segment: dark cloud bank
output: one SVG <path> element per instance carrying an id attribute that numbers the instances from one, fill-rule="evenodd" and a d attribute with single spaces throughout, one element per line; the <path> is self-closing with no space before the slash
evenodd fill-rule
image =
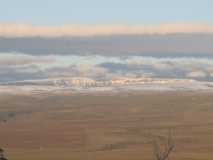
<path id="1" fill-rule="evenodd" d="M 66 37 L 45 38 L 45 37 L 17 37 L 12 38 L 0 37 L 0 52 L 18 52 L 35 55 L 55 54 L 64 55 L 74 54 L 79 55 L 86 55 L 93 54 L 107 56 L 128 56 L 135 55 L 148 56 L 161 57 L 165 56 L 170 57 L 193 56 L 213 56 L 213 34 L 201 33 L 178 33 L 176 34 L 155 34 L 133 35 L 123 35 L 105 36 Z"/>

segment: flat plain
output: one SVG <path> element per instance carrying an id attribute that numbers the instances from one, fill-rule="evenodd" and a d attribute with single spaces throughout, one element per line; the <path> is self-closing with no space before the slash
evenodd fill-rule
<path id="1" fill-rule="evenodd" d="M 58 159 L 65 160 L 154 160 L 153 147 L 153 140 L 157 137 L 163 138 L 167 136 L 168 131 L 172 131 L 172 136 L 175 146 L 170 158 L 172 160 L 213 160 L 213 93 L 207 92 L 186 92 L 178 91 L 176 92 L 151 92 L 129 93 L 119 93 L 109 94 L 105 93 L 95 94 L 75 94 L 69 93 L 37 95 L 0 95 L 0 147 L 4 148 L 5 152 L 7 158 L 13 160 L 54 160 Z"/>

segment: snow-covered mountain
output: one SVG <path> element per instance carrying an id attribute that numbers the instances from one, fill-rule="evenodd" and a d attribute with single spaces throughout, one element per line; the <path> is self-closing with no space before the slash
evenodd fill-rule
<path id="1" fill-rule="evenodd" d="M 155 91 L 163 91 L 186 90 L 190 90 L 197 91 L 195 90 L 213 91 L 213 82 L 202 82 L 194 80 L 188 79 L 167 79 L 151 78 L 143 77 L 139 78 L 119 77 L 109 80 L 98 80 L 82 77 L 64 77 L 60 78 L 53 78 L 37 80 L 17 81 L 18 82 L 5 83 L 0 85 L 0 93 L 33 93 L 40 94 L 46 92 L 52 92 L 50 93 L 59 92 L 85 92 L 100 92 L 107 91 L 112 92 L 135 91 L 142 91 L 146 90 Z"/>
<path id="2" fill-rule="evenodd" d="M 93 79 L 82 77 L 64 77 L 62 78 L 52 78 L 48 79 L 34 80 L 16 81 L 16 82 L 3 83 L 3 85 L 11 85 L 24 86 L 28 85 L 37 86 L 46 86 L 63 87 L 79 87 L 84 88 L 91 87 L 104 86 L 108 85 L 107 86 L 111 84 L 110 81 L 98 81 Z"/>
<path id="3" fill-rule="evenodd" d="M 145 77 L 139 78 L 119 77 L 115 78 L 111 80 L 97 80 L 89 78 L 81 77 L 65 77 L 61 78 L 55 78 L 36 80 L 17 81 L 15 82 L 4 83 L 1 85 L 14 85 L 21 86 L 32 85 L 45 86 L 72 87 L 77 87 L 86 88 L 97 87 L 116 86 L 129 85 L 148 84 L 169 84 L 186 83 L 190 83 L 197 82 L 197 81 L 189 79 L 169 79 L 149 78 Z"/>

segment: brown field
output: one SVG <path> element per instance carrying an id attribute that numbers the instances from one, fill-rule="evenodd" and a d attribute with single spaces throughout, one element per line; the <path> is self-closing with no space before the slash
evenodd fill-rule
<path id="1" fill-rule="evenodd" d="M 172 130 L 175 145 L 175 149 L 171 156 L 171 160 L 213 160 L 213 93 L 168 92 L 153 92 L 132 94 L 128 93 L 119 95 L 119 94 L 82 95 L 78 94 L 51 95 L 41 98 L 40 96 L 12 95 L 0 95 L 0 118 L 2 122 L 0 124 L 0 146 L 5 149 L 8 160 L 54 160 L 58 159 L 63 160 L 154 160 L 152 144 L 154 137 L 160 136 L 166 137 L 168 130 Z"/>

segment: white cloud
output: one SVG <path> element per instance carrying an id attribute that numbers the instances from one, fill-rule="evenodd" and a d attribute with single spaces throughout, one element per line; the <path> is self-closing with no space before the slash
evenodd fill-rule
<path id="1" fill-rule="evenodd" d="M 203 78 L 207 77 L 207 73 L 206 73 L 203 71 L 193 71 L 188 73 L 187 73 L 186 77 L 193 78 Z"/>
<path id="2" fill-rule="evenodd" d="M 128 77 L 134 77 L 147 76 L 165 78 L 181 78 L 200 79 L 200 78 L 208 80 L 211 78 L 213 79 L 212 73 L 213 63 L 213 59 L 201 58 L 165 58 L 143 57 L 138 56 L 120 57 L 110 57 L 112 58 L 101 56 L 70 56 L 72 55 L 64 56 L 34 56 L 18 53 L 20 54 L 0 53 L 0 83 L 2 78 L 7 79 L 7 75 L 11 80 L 14 76 L 14 81 L 18 77 L 20 81 L 20 75 L 22 75 L 21 78 L 31 79 L 34 77 L 56 77 L 65 76 L 67 77 L 72 76 L 85 77 L 99 79 L 108 79 L 121 76 Z"/>
<path id="3" fill-rule="evenodd" d="M 55 61 L 55 59 L 53 57 L 49 56 L 33 56 L 25 54 L 19 53 L 0 53 L 0 67 L 5 66 L 14 66 L 25 65 L 38 64 L 42 64 L 51 63 Z"/>

